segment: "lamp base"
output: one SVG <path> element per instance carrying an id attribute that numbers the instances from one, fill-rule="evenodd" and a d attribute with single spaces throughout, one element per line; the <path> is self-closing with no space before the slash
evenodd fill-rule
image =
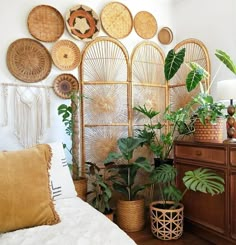
<path id="1" fill-rule="evenodd" d="M 236 138 L 229 138 L 225 140 L 222 142 L 227 144 L 230 143 L 236 143 Z"/>

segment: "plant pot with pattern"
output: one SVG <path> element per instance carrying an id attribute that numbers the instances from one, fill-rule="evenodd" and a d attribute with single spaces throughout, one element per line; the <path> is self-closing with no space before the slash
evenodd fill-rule
<path id="1" fill-rule="evenodd" d="M 120 152 L 110 152 L 104 163 L 107 168 L 111 169 L 114 173 L 112 179 L 113 185 L 113 189 L 118 192 L 122 193 L 123 199 L 118 200 L 116 213 L 117 217 L 117 223 L 120 228 L 128 232 L 133 232 L 138 231 L 143 229 L 145 224 L 145 205 L 144 198 L 138 196 L 139 192 L 145 189 L 145 185 L 136 182 L 136 178 L 138 171 L 142 169 L 143 171 L 150 172 L 151 170 L 151 166 L 147 159 L 143 157 L 134 158 L 134 152 L 140 145 L 144 141 L 133 137 L 127 137 L 118 139 L 117 143 Z"/>
<path id="2" fill-rule="evenodd" d="M 151 228 L 153 235 L 162 240 L 171 240 L 180 238 L 183 233 L 183 229 L 184 207 L 181 203 L 182 198 L 188 190 L 197 191 L 213 195 L 217 194 L 221 194 L 224 190 L 224 179 L 211 170 L 210 169 L 200 168 L 190 171 L 185 172 L 185 174 L 183 178 L 183 182 L 185 186 L 185 190 L 181 191 L 175 184 L 177 171 L 175 167 L 168 164 L 164 164 L 154 169 L 150 175 L 151 183 L 158 183 L 160 194 L 160 200 L 155 201 L 150 204 L 150 212 Z"/>
<path id="3" fill-rule="evenodd" d="M 64 142 L 63 146 L 65 150 L 66 148 L 71 155 L 72 159 L 72 164 L 70 164 L 69 163 L 72 174 L 73 181 L 77 192 L 78 197 L 79 197 L 85 201 L 86 201 L 87 187 L 87 179 L 85 175 L 85 170 L 79 167 L 79 137 L 78 132 L 79 132 L 78 109 L 78 105 L 80 97 L 78 95 L 76 91 L 71 92 L 70 100 L 70 104 L 68 105 L 63 103 L 57 107 L 58 115 L 62 117 L 62 122 L 63 122 L 65 126 L 65 130 L 66 134 L 70 137 L 71 141 L 71 148 L 68 148 L 66 144 Z"/>

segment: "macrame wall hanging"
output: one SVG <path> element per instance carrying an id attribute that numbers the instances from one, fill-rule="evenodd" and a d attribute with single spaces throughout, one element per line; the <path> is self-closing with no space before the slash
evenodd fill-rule
<path id="1" fill-rule="evenodd" d="M 2 83 L 0 91 L 2 96 L 1 100 L 1 107 L 3 116 L 1 120 L 1 126 L 7 126 L 9 123 L 9 117 L 11 116 L 12 123 L 14 128 L 14 132 L 20 144 L 25 148 L 30 147 L 40 142 L 40 140 L 43 136 L 47 128 L 51 127 L 50 126 L 50 91 L 51 87 L 45 86 L 40 86 L 17 84 L 6 83 Z M 14 87 L 11 92 L 8 87 Z M 10 116 L 9 111 L 14 111 Z M 7 108 L 11 106 L 13 108 Z M 8 103 L 11 101 L 12 103 Z"/>

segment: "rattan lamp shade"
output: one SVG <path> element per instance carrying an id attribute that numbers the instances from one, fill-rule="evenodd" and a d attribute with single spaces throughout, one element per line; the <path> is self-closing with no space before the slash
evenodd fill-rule
<path id="1" fill-rule="evenodd" d="M 78 46 L 73 42 L 69 40 L 59 40 L 53 47 L 51 53 L 54 64 L 60 69 L 63 70 L 72 70 L 79 66 L 81 59 L 80 54 L 80 50 Z"/>

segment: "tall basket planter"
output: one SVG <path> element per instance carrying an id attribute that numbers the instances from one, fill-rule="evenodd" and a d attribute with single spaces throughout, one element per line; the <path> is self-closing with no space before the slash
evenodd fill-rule
<path id="1" fill-rule="evenodd" d="M 77 192 L 77 196 L 81 198 L 82 200 L 86 201 L 87 193 L 87 178 L 83 177 L 81 177 L 77 180 L 73 180 L 76 192 Z"/>
<path id="2" fill-rule="evenodd" d="M 128 201 L 122 200 L 118 200 L 117 207 L 117 223 L 120 228 L 127 232 L 134 232 L 139 231 L 143 229 L 145 224 L 145 204 L 144 199 L 138 199 L 140 200 Z"/>
<path id="3" fill-rule="evenodd" d="M 223 118 L 218 118 L 216 124 L 211 124 L 207 119 L 204 126 L 199 119 L 196 120 L 194 124 L 194 126 L 195 130 L 193 135 L 194 137 L 194 141 L 199 142 L 205 142 L 222 143 L 223 141 L 223 134 L 224 126 L 225 126 Z"/>
<path id="4" fill-rule="evenodd" d="M 175 209 L 164 209 L 159 207 L 159 205 L 163 205 L 165 203 L 162 201 L 155 201 L 150 204 L 150 212 L 151 228 L 153 235 L 162 240 L 172 240 L 180 238 L 183 233 L 183 217 L 184 219 L 183 212 L 184 208 L 183 204 L 179 204 L 177 208 Z M 171 201 L 167 201 L 166 204 L 171 206 L 174 202 Z"/>

